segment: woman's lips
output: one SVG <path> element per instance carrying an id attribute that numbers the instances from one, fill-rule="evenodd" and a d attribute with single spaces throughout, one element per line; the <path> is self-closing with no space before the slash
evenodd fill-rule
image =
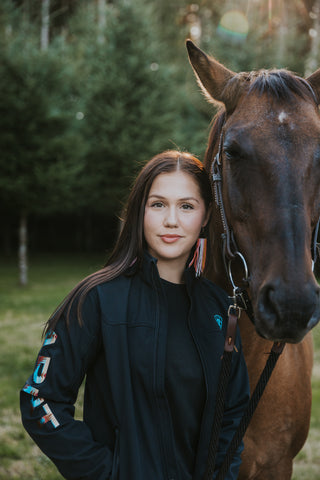
<path id="1" fill-rule="evenodd" d="M 168 243 L 173 243 L 177 241 L 182 237 L 178 235 L 172 235 L 166 234 L 168 235 L 162 235 L 160 236 L 163 242 Z"/>

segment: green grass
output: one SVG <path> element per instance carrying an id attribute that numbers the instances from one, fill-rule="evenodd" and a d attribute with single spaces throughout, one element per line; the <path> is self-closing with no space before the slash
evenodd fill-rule
<path id="1" fill-rule="evenodd" d="M 33 369 L 35 359 L 41 345 L 41 336 L 44 323 L 55 308 L 76 283 L 82 278 L 100 267 L 104 261 L 104 257 L 68 256 L 51 257 L 47 256 L 38 256 L 30 259 L 29 285 L 22 289 L 18 284 L 18 272 L 14 259 L 0 259 L 0 380 L 1 384 L 0 395 L 0 480 L 20 479 L 25 480 L 61 480 L 61 477 L 53 465 L 34 444 L 22 427 L 18 402 L 20 390 Z M 313 377 L 313 403 L 310 433 L 304 449 L 298 455 L 295 462 L 293 480 L 320 480 L 320 326 L 314 330 L 315 354 L 315 365 Z M 79 399 L 76 416 L 80 416 L 81 402 Z"/>
<path id="2" fill-rule="evenodd" d="M 315 328 L 313 333 L 314 339 L 314 348 L 315 352 L 314 357 L 314 365 L 312 383 L 312 410 L 310 428 L 308 438 L 304 447 L 295 459 L 293 480 L 320 480 L 320 451 L 319 447 L 320 443 L 320 325 Z"/>

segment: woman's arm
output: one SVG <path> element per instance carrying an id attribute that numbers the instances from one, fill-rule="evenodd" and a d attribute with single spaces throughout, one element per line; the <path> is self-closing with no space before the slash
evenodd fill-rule
<path id="1" fill-rule="evenodd" d="M 83 422 L 74 420 L 74 406 L 80 386 L 86 373 L 88 366 L 98 351 L 100 344 L 100 317 L 95 292 L 91 291 L 85 300 L 82 311 L 83 324 L 80 328 L 76 315 L 76 306 L 73 307 L 68 328 L 63 318 L 58 323 L 55 331 L 47 335 L 38 356 L 34 372 L 29 378 L 20 395 L 22 421 L 25 428 L 38 446 L 55 464 L 61 473 L 66 479 L 89 480 L 106 480 L 111 475 L 113 452 L 105 445 L 97 443 L 93 438 L 90 428 Z"/>

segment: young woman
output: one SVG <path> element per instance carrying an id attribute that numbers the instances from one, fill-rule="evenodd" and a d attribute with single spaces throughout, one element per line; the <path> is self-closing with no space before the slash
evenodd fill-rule
<path id="1" fill-rule="evenodd" d="M 201 253 L 198 248 L 204 242 L 198 238 L 208 221 L 212 199 L 210 181 L 199 160 L 187 153 L 168 151 L 154 157 L 142 170 L 131 191 L 122 230 L 110 259 L 105 268 L 91 275 L 78 284 L 48 322 L 44 341 L 34 371 L 21 392 L 21 407 L 23 423 L 30 435 L 66 479 L 91 480 L 201 480 L 204 476 L 215 407 L 216 391 L 223 350 L 229 301 L 226 293 L 200 275 Z M 238 334 L 217 457 L 217 467 L 221 464 L 227 448 L 247 404 L 249 393 L 247 372 Z M 74 406 L 80 385 L 86 375 L 83 421 L 74 421 Z M 239 471 L 241 446 L 232 462 L 227 479 L 236 479 Z"/>

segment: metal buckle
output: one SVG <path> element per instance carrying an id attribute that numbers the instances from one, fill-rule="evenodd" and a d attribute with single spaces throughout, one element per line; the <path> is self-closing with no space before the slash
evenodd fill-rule
<path id="1" fill-rule="evenodd" d="M 235 304 L 234 305 L 230 305 L 228 311 L 228 316 L 231 315 L 235 316 L 239 319 L 240 317 L 242 308 Z"/>

